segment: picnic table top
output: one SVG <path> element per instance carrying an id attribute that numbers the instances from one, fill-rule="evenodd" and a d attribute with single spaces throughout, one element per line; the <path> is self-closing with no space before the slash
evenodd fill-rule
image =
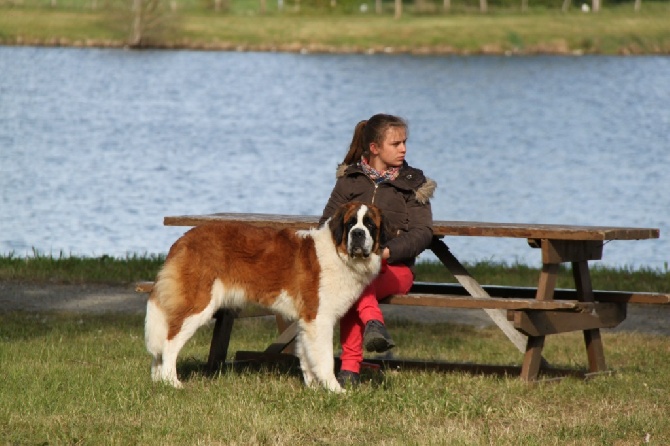
<path id="1" fill-rule="evenodd" d="M 596 226 L 524 223 L 504 223 L 461 221 L 433 221 L 434 236 L 467 236 L 565 240 L 637 240 L 659 238 L 661 231 L 657 228 L 615 227 L 609 226 Z M 193 226 L 214 221 L 243 222 L 254 225 L 275 227 L 279 228 L 306 229 L 314 227 L 318 224 L 319 217 L 313 216 L 285 215 L 252 213 L 215 213 L 211 214 L 174 216 L 164 217 L 164 226 Z"/>

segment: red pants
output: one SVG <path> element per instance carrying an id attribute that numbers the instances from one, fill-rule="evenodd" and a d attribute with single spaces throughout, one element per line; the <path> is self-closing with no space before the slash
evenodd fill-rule
<path id="1" fill-rule="evenodd" d="M 360 364 L 363 359 L 363 336 L 365 325 L 371 320 L 384 321 L 378 301 L 393 294 L 406 294 L 412 286 L 413 280 L 413 274 L 409 267 L 401 264 L 397 265 L 388 265 L 384 263 L 378 277 L 364 290 L 359 299 L 343 317 L 340 322 L 340 340 L 342 347 L 341 359 L 342 364 L 340 369 L 360 373 Z"/>

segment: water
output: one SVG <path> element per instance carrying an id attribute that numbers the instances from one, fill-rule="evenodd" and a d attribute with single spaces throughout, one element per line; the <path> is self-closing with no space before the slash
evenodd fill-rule
<path id="1" fill-rule="evenodd" d="M 439 183 L 433 203 L 434 219 L 652 227 L 661 228 L 661 240 L 608 243 L 602 265 L 665 268 L 669 260 L 670 180 L 667 173 L 670 156 L 670 58 L 658 57 L 439 57 L 371 55 L 316 55 L 174 51 L 141 51 L 0 47 L 0 254 L 31 255 L 35 249 L 42 253 L 89 256 L 164 253 L 185 228 L 162 227 L 163 216 L 217 212 L 248 212 L 319 215 L 334 183 L 334 171 L 347 149 L 355 123 L 377 112 L 399 114 L 410 121 L 409 161 Z M 522 240 L 455 238 L 446 241 L 462 261 L 488 260 L 537 264 L 540 256 Z"/>

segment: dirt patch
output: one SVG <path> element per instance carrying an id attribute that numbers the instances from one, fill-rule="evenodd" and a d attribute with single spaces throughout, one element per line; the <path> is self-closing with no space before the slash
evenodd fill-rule
<path id="1" fill-rule="evenodd" d="M 111 313 L 145 314 L 147 294 L 134 292 L 134 286 L 30 284 L 0 282 L 0 312 L 18 311 L 41 312 L 47 311 L 96 314 Z M 384 306 L 384 313 L 389 320 L 409 320 L 427 323 L 442 323 L 465 324 L 481 328 L 494 325 L 482 310 L 468 310 L 390 306 Z M 616 328 L 604 330 L 614 332 L 629 331 L 670 336 L 670 305 L 629 305 L 627 319 Z"/>

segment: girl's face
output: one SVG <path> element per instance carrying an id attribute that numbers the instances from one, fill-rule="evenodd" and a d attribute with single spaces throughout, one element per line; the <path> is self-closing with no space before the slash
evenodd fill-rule
<path id="1" fill-rule="evenodd" d="M 374 142 L 370 144 L 370 165 L 379 171 L 385 171 L 391 168 L 402 166 L 405 159 L 406 151 L 406 129 L 401 127 L 389 127 L 385 133 L 383 143 L 380 145 Z"/>

